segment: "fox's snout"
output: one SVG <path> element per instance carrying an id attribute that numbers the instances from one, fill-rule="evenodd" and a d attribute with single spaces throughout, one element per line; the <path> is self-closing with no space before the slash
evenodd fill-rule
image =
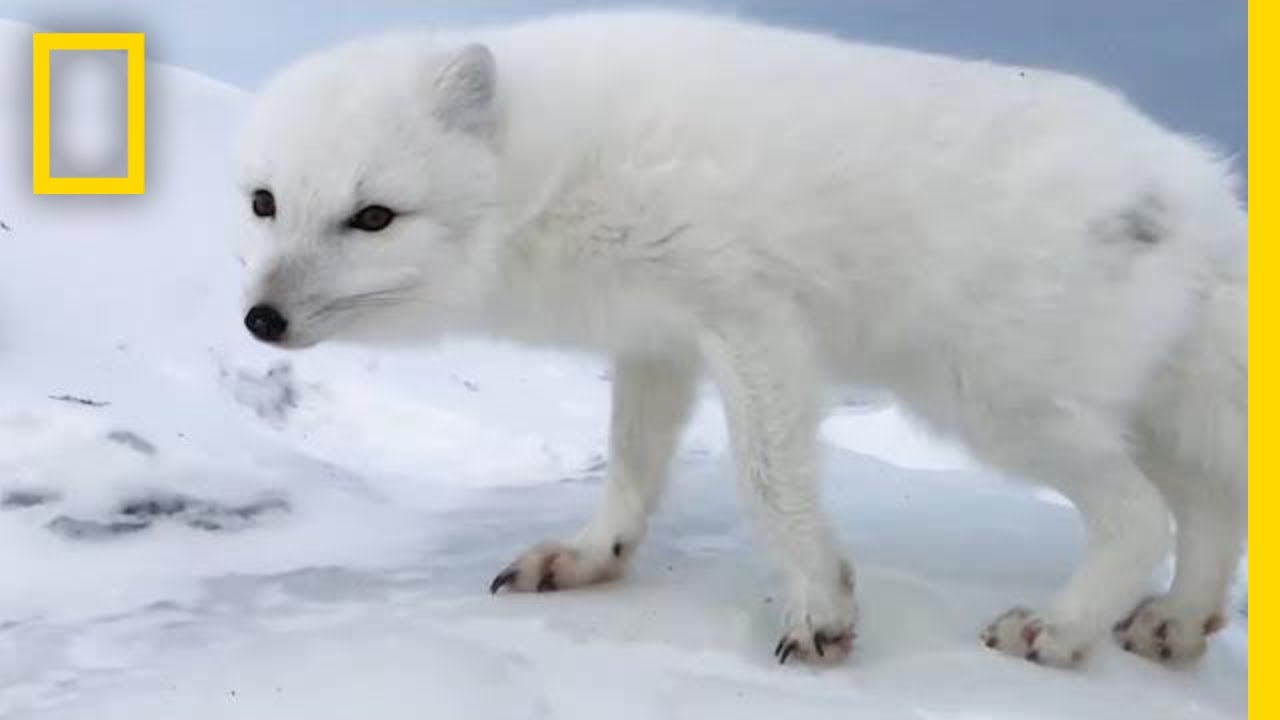
<path id="1" fill-rule="evenodd" d="M 273 306 L 265 304 L 259 304 L 252 307 L 245 316 L 244 323 L 249 332 L 256 338 L 262 341 L 272 343 L 281 341 L 288 329 L 289 324 L 287 318 Z"/>

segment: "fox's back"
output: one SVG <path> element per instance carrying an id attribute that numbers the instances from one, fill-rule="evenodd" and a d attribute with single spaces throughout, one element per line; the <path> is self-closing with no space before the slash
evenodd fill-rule
<path id="1" fill-rule="evenodd" d="M 769 163 L 784 155 L 794 165 L 798 153 L 813 161 L 810 174 L 843 170 L 868 172 L 867 162 L 882 161 L 910 167 L 918 183 L 927 171 L 944 172 L 947 162 L 925 163 L 926 158 L 945 160 L 948 153 L 985 153 L 989 162 L 1001 162 L 992 147 L 1013 148 L 1062 131 L 1129 132 L 1153 127 L 1118 96 L 1086 80 L 1051 71 L 993 64 L 850 42 L 822 35 L 679 12 L 574 14 L 466 36 L 486 42 L 494 49 L 515 124 L 552 122 L 573 129 L 575 139 L 625 147 L 635 157 L 650 152 L 668 162 Z M 520 112 L 526 108 L 556 111 L 554 116 Z M 913 138 L 912 147 L 901 147 L 903 137 Z"/>
<path id="2" fill-rule="evenodd" d="M 1109 345 L 1155 355 L 1182 332 L 1206 247 L 1234 242 L 1238 217 L 1229 177 L 1211 153 L 1159 127 L 1116 94 L 1086 80 L 1049 71 L 949 58 L 713 18 L 664 13 L 617 13 L 544 20 L 478 37 L 494 49 L 506 95 L 513 153 L 530 153 L 523 165 L 561 185 L 549 194 L 557 221 L 581 223 L 579 233 L 554 231 L 621 255 L 629 251 L 614 229 L 627 227 L 645 268 L 662 268 L 744 299 L 767 287 L 783 288 L 813 312 L 819 336 L 835 337 L 873 365 L 867 347 L 884 347 L 883 371 L 899 372 L 903 355 L 930 359 L 936 346 L 965 348 L 972 337 L 1032 343 L 1042 355 L 1032 368 L 1056 363 L 1068 375 L 1095 371 L 1072 347 Z M 983 361 L 1008 382 L 1019 369 Z M 1139 326 L 1152 341 L 1140 347 L 1128 341 Z M 1182 218 L 1205 220 L 1199 228 Z"/>
<path id="3" fill-rule="evenodd" d="M 867 234 L 897 226 L 901 242 L 982 232 L 1020 202 L 1041 202 L 1051 194 L 1062 216 L 1089 219 L 1110 213 L 1161 183 L 1173 165 L 1181 175 L 1200 173 L 1202 185 L 1223 186 L 1221 170 L 1208 164 L 1209 154 L 1156 125 L 1116 94 L 1089 81 L 1055 72 L 950 58 L 711 17 L 661 12 L 584 14 L 538 21 L 475 36 L 495 49 L 515 153 L 530 153 L 525 163 L 533 173 L 572 165 L 577 177 L 608 183 L 676 215 L 711 213 L 732 227 L 775 228 L 773 238 L 801 238 L 807 231 Z"/>

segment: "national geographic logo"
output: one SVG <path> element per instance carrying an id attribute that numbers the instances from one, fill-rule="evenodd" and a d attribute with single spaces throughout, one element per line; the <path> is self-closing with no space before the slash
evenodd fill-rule
<path id="1" fill-rule="evenodd" d="M 144 190 L 145 82 L 144 35 L 140 33 L 33 33 L 33 104 L 32 108 L 33 188 L 34 194 L 142 194 Z"/>

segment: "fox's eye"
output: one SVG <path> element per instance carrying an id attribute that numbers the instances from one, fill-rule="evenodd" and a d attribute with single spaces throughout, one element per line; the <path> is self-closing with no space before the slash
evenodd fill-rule
<path id="1" fill-rule="evenodd" d="M 273 194 L 266 190 L 261 189 L 254 191 L 252 197 L 252 208 L 254 215 L 260 218 L 274 218 L 276 214 L 276 206 Z"/>
<path id="2" fill-rule="evenodd" d="M 349 227 L 367 232 L 377 232 L 383 230 L 391 224 L 397 215 L 391 210 L 381 205 L 371 205 L 362 209 L 350 218 L 347 223 Z"/>

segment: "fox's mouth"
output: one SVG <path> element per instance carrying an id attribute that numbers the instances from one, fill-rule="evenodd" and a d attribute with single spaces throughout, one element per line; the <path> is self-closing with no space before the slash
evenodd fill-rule
<path id="1" fill-rule="evenodd" d="M 349 314 L 355 311 L 369 308 L 392 307 L 409 301 L 408 291 L 411 286 L 402 285 L 386 289 L 360 292 L 333 299 L 303 317 L 302 321 L 308 323 L 324 320 L 331 317 Z"/>
<path id="2" fill-rule="evenodd" d="M 332 337 L 359 320 L 361 316 L 370 311 L 397 307 L 406 304 L 413 299 L 410 293 L 414 286 L 407 284 L 388 288 L 354 293 L 329 300 L 311 310 L 303 312 L 290 322 L 289 331 L 274 344 L 289 349 L 301 349 L 310 347 Z"/>

